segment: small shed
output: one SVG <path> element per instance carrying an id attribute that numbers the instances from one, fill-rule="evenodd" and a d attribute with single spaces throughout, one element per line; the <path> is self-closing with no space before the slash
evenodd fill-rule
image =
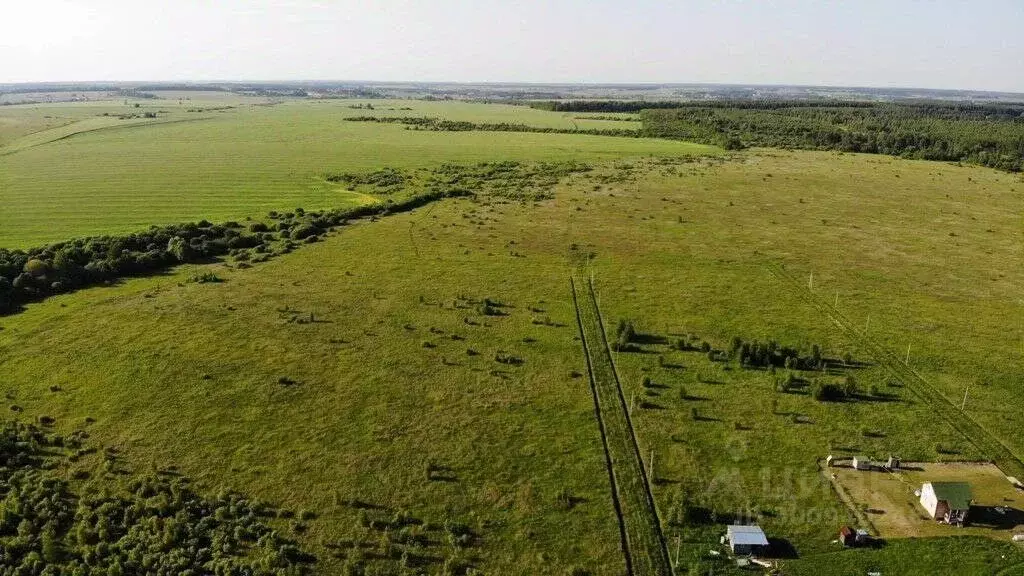
<path id="1" fill-rule="evenodd" d="M 972 496 L 970 485 L 966 482 L 927 482 L 922 485 L 920 501 L 922 505 L 933 519 L 950 524 L 962 524 L 965 520 L 970 507 Z"/>
<path id="2" fill-rule="evenodd" d="M 861 470 L 870 470 L 872 467 L 871 461 L 863 456 L 855 456 L 852 461 L 852 465 L 854 469 Z"/>
<path id="3" fill-rule="evenodd" d="M 763 552 L 768 548 L 769 544 L 764 532 L 759 526 L 753 525 L 731 525 L 727 527 L 726 540 L 731 550 L 734 555 L 751 555 Z"/>

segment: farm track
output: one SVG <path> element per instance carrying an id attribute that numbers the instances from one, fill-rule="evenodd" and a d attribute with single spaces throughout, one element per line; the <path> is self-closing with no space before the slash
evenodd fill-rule
<path id="1" fill-rule="evenodd" d="M 61 128 L 72 126 L 80 121 L 28 134 L 4 146 L 0 146 L 0 157 L 13 155 L 24 151 L 73 138 L 78 136 L 100 132 L 124 130 L 160 125 L 188 123 L 212 119 L 212 117 L 206 117 L 188 118 L 149 122 L 142 122 L 102 126 L 75 131 L 37 142 L 20 146 L 15 146 L 20 140 L 49 131 L 57 131 Z"/>
<path id="2" fill-rule="evenodd" d="M 798 281 L 779 266 L 769 266 L 769 272 L 788 286 L 791 291 L 829 317 L 893 376 L 910 388 L 912 392 L 987 457 L 993 460 L 1005 474 L 1019 476 L 1024 474 L 1024 462 L 1005 444 L 958 407 L 918 372 L 902 361 L 890 350 L 870 337 L 854 328 L 853 324 L 845 315 L 832 305 L 817 297 L 809 290 L 803 288 Z"/>
<path id="3" fill-rule="evenodd" d="M 623 393 L 606 338 L 603 322 L 591 282 L 570 280 L 580 333 L 588 368 L 590 383 L 595 402 L 595 409 L 607 459 L 614 503 L 619 520 L 628 573 L 637 576 L 671 576 L 672 571 L 665 541 Z"/>

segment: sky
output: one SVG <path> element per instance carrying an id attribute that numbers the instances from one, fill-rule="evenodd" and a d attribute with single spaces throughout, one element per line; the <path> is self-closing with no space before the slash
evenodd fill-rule
<path id="1" fill-rule="evenodd" d="M 943 88 L 1024 92 L 1024 0 L 406 0 L 0 0 L 0 83 L 54 81 L 301 80 L 583 83 L 724 83 Z"/>

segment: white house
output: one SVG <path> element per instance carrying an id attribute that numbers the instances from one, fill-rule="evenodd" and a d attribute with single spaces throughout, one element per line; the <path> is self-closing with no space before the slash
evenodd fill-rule
<path id="1" fill-rule="evenodd" d="M 921 504 L 933 519 L 950 524 L 962 524 L 965 520 L 970 507 L 972 496 L 970 486 L 967 482 L 927 482 L 922 485 L 920 500 Z"/>
<path id="2" fill-rule="evenodd" d="M 727 529 L 726 539 L 731 550 L 734 555 L 750 555 L 762 552 L 768 548 L 769 543 L 764 533 L 760 527 L 755 525 L 729 525 Z"/>

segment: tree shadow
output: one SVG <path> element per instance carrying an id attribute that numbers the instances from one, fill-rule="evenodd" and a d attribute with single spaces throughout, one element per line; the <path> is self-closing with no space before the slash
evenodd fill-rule
<path id="1" fill-rule="evenodd" d="M 795 559 L 799 558 L 799 554 L 791 542 L 783 538 L 768 538 L 769 545 L 764 554 L 765 557 L 779 559 Z"/>
<path id="2" fill-rule="evenodd" d="M 668 343 L 668 339 L 662 336 L 656 334 L 636 332 L 630 340 L 630 342 L 642 345 L 662 345 Z"/>
<path id="3" fill-rule="evenodd" d="M 967 521 L 970 526 L 974 526 L 988 528 L 994 530 L 1010 530 L 1022 525 L 1024 525 L 1024 511 L 1016 508 L 1003 506 L 971 506 L 967 516 Z"/>

